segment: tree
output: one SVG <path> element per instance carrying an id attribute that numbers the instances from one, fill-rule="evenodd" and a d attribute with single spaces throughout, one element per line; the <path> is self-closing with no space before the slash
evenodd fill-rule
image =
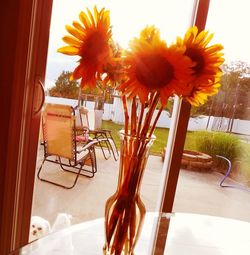
<path id="1" fill-rule="evenodd" d="M 72 73 L 68 71 L 63 71 L 59 76 L 56 81 L 55 84 L 55 86 L 48 90 L 48 92 L 50 96 L 67 98 L 72 99 L 78 99 L 79 89 L 79 84 L 78 82 L 74 80 L 70 80 L 70 77 Z"/>

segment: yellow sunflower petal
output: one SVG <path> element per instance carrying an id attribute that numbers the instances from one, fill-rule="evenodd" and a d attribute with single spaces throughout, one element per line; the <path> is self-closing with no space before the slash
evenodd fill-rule
<path id="1" fill-rule="evenodd" d="M 95 20 L 92 14 L 88 8 L 87 9 L 88 15 L 90 19 L 92 24 L 90 25 L 95 26 L 96 25 Z"/>
<path id="2" fill-rule="evenodd" d="M 68 55 L 77 55 L 79 52 L 79 48 L 72 46 L 66 46 L 59 48 L 57 51 L 57 52 L 62 53 Z"/>
<path id="3" fill-rule="evenodd" d="M 87 28 L 91 27 L 91 24 L 88 17 L 85 12 L 81 11 L 83 12 L 80 12 L 79 17 L 80 21 L 82 22 L 86 29 Z"/>
<path id="4" fill-rule="evenodd" d="M 108 11 L 103 11 L 100 15 L 100 19 L 102 19 L 102 23 L 99 22 L 98 24 L 100 27 L 100 24 L 103 24 L 106 28 L 106 26 L 110 26 L 110 12 Z"/>
<path id="5" fill-rule="evenodd" d="M 187 45 L 188 43 L 192 43 L 196 36 L 198 32 L 198 28 L 195 26 L 196 27 L 191 27 L 187 32 L 185 36 L 184 41 L 186 41 Z"/>
<path id="6" fill-rule="evenodd" d="M 203 40 L 204 41 L 200 44 L 204 47 L 206 47 L 208 44 L 212 39 L 214 35 L 213 34 L 209 34 L 208 36 L 207 34 L 207 38 Z"/>
<path id="7" fill-rule="evenodd" d="M 213 36 L 213 34 L 210 34 L 208 38 L 205 38 L 208 36 L 208 32 L 206 31 L 201 31 L 197 36 L 195 40 L 196 45 L 197 44 L 201 44 L 204 47 L 205 46 L 209 43 Z"/>
<path id="8" fill-rule="evenodd" d="M 79 47 L 81 45 L 81 41 L 80 41 L 76 39 L 74 38 L 76 37 L 68 36 L 64 36 L 62 39 L 65 43 L 70 44 L 68 45 Z"/>
<path id="9" fill-rule="evenodd" d="M 158 29 L 153 26 L 147 26 L 146 28 L 141 31 L 140 35 L 140 39 L 152 44 L 157 41 L 157 43 L 160 39 L 160 33 L 159 29 Z"/>
<path id="10" fill-rule="evenodd" d="M 78 30 L 82 32 L 84 36 L 83 30 L 84 32 L 84 27 L 78 22 L 77 21 L 73 21 L 72 25 Z"/>
<path id="11" fill-rule="evenodd" d="M 214 45 L 213 45 L 209 47 L 208 47 L 205 49 L 206 53 L 213 54 L 211 53 L 216 53 L 224 48 L 223 47 L 221 44 L 216 44 Z M 221 55 L 223 55 L 222 52 Z"/>
<path id="12" fill-rule="evenodd" d="M 76 37 L 77 39 L 82 40 L 84 33 L 79 30 L 75 28 L 68 25 L 65 26 L 65 27 L 68 32 L 72 35 Z"/>
<path id="13" fill-rule="evenodd" d="M 94 8 L 94 16 L 96 21 L 98 21 L 99 14 L 96 6 Z"/>

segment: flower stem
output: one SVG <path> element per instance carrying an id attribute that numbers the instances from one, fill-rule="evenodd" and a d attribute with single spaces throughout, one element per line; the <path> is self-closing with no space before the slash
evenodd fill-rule
<path id="1" fill-rule="evenodd" d="M 149 137 L 151 137 L 154 131 L 158 120 L 162 112 L 163 108 L 163 107 L 162 105 L 158 112 L 153 124 L 149 133 Z"/>
<path id="2" fill-rule="evenodd" d="M 136 132 L 136 119 L 137 121 L 136 112 L 136 99 L 134 96 L 132 100 L 131 115 L 131 129 L 130 134 L 131 136 L 135 136 Z"/>
<path id="3" fill-rule="evenodd" d="M 138 122 L 137 132 L 136 136 L 139 137 L 140 133 L 141 126 L 144 113 L 145 107 L 145 103 L 142 103 L 141 106 L 140 114 Z"/>
<path id="4" fill-rule="evenodd" d="M 125 124 L 124 125 L 125 127 L 124 128 L 125 134 L 128 134 L 128 130 L 129 118 L 127 106 L 126 96 L 124 95 L 123 94 L 122 99 L 124 111 Z"/>

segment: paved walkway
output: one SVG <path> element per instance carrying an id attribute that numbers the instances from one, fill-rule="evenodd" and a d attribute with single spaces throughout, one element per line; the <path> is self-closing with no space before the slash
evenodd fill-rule
<path id="1" fill-rule="evenodd" d="M 80 177 L 76 186 L 70 190 L 63 189 L 47 183 L 41 182 L 36 178 L 35 188 L 33 202 L 33 210 L 32 215 L 38 215 L 47 219 L 52 223 L 56 217 L 57 213 L 62 212 L 70 213 L 73 217 L 73 223 L 77 223 L 101 217 L 104 215 L 104 207 L 106 199 L 115 192 L 118 174 L 118 169 L 119 163 L 112 159 L 104 160 L 99 150 L 97 153 L 98 171 L 93 179 L 89 179 L 84 177 Z M 250 192 L 238 189 L 230 188 L 222 188 L 218 185 L 223 175 L 215 172 L 209 173 L 199 173 L 185 170 L 181 170 L 176 195 L 174 207 L 174 211 L 179 212 L 189 212 L 213 215 L 238 219 L 246 221 L 250 221 Z M 156 211 L 159 195 L 159 186 L 162 176 L 162 165 L 161 158 L 156 156 L 150 156 L 148 162 L 144 176 L 141 191 L 141 195 L 148 211 Z M 58 165 L 46 163 L 45 168 L 49 175 L 58 177 L 65 181 L 71 181 L 71 174 L 67 173 L 58 172 Z M 42 159 L 42 149 L 40 147 L 37 167 L 39 167 Z"/>

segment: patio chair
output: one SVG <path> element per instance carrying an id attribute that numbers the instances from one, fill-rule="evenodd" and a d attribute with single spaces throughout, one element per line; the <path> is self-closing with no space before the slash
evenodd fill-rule
<path id="1" fill-rule="evenodd" d="M 81 135 L 76 135 L 75 120 L 75 111 L 71 106 L 55 104 L 47 104 L 42 115 L 43 147 L 44 145 L 44 158 L 36 176 L 41 180 L 64 188 L 70 189 L 74 187 L 80 175 L 92 178 L 97 171 L 97 166 L 95 152 L 95 145 L 99 142 L 89 139 L 85 132 Z M 73 173 L 75 176 L 73 184 L 66 186 L 58 182 L 53 181 L 48 178 L 41 177 L 41 173 L 45 161 L 53 163 L 59 164 L 62 170 Z"/>
<path id="2" fill-rule="evenodd" d="M 92 111 L 84 107 L 79 107 L 79 112 L 81 127 L 78 127 L 78 129 L 82 127 L 88 127 L 89 129 L 89 134 L 92 135 L 93 139 L 98 141 L 98 145 L 99 145 L 102 151 L 103 155 L 106 160 L 111 156 L 111 152 L 116 162 L 118 159 L 119 155 L 117 147 L 112 135 L 112 131 L 111 130 L 103 129 L 95 129 L 95 124 L 94 126 L 95 121 L 94 116 L 94 110 Z"/>

